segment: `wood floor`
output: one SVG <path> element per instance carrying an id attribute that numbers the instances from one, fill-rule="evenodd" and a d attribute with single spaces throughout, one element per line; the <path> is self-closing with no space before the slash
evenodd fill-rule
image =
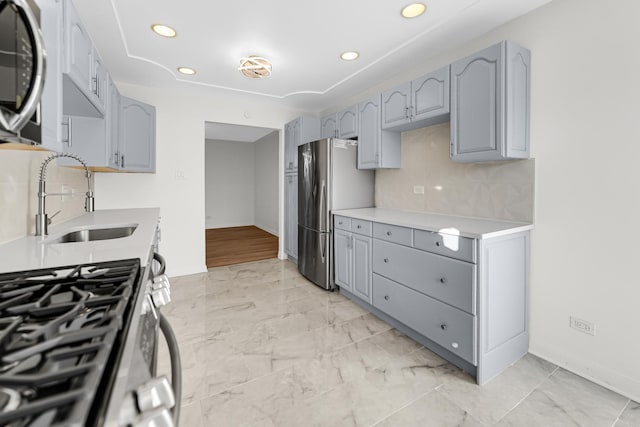
<path id="1" fill-rule="evenodd" d="M 235 227 L 211 229 L 206 229 L 206 262 L 207 268 L 210 268 L 272 258 L 276 258 L 278 253 L 278 237 L 271 234 L 255 226 L 243 226 L 241 227 Z"/>

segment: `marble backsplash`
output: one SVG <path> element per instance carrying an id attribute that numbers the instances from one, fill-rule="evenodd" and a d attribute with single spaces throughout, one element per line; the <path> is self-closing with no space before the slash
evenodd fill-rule
<path id="1" fill-rule="evenodd" d="M 45 151 L 0 149 L 0 244 L 35 232 L 35 216 L 38 206 L 37 196 L 39 172 L 41 164 L 52 153 Z M 54 161 L 47 167 L 47 191 L 59 193 L 64 185 L 66 191 L 82 193 L 78 196 L 70 197 L 48 196 L 46 206 L 49 216 L 61 209 L 61 213 L 53 219 L 53 223 L 57 223 L 84 213 L 84 194 L 86 190 L 86 179 L 83 171 L 78 169 L 58 167 Z M 96 197 L 96 208 L 100 202 Z"/>
<path id="2" fill-rule="evenodd" d="M 534 184 L 535 164 L 534 159 L 502 162 L 470 164 L 452 162 L 449 155 L 450 139 L 450 125 L 447 123 L 402 133 L 402 169 L 385 169 L 376 171 L 375 199 L 377 207 L 450 214 L 464 216 L 533 222 L 534 208 Z M 424 194 L 414 194 L 415 185 L 424 186 Z"/>

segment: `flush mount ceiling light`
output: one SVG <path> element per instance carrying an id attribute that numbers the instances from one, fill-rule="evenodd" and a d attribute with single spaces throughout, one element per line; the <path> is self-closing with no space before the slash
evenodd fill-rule
<path id="1" fill-rule="evenodd" d="M 155 24 L 151 26 L 152 31 L 153 31 L 157 34 L 164 37 L 171 38 L 176 37 L 177 33 L 174 29 L 166 25 L 160 24 Z"/>
<path id="2" fill-rule="evenodd" d="M 270 76 L 272 71 L 272 65 L 269 60 L 265 58 L 257 56 L 250 56 L 248 57 L 244 57 L 240 59 L 240 65 L 238 68 L 246 77 L 258 79 Z"/>
<path id="3" fill-rule="evenodd" d="M 192 75 L 196 74 L 196 70 L 192 68 L 186 67 L 181 67 L 177 68 L 178 73 L 179 72 L 186 75 Z"/>
<path id="4" fill-rule="evenodd" d="M 346 51 L 348 52 L 343 52 L 340 56 L 340 58 L 346 61 L 351 61 L 356 59 L 359 57 L 359 53 L 355 51 Z"/>
<path id="5" fill-rule="evenodd" d="M 408 18 L 408 19 L 417 17 L 421 15 L 425 12 L 426 8 L 425 4 L 419 3 L 413 3 L 406 6 L 402 9 L 401 14 L 404 18 Z"/>

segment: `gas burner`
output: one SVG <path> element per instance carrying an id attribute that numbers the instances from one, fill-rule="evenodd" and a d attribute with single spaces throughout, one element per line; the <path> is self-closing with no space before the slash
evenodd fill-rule
<path id="1" fill-rule="evenodd" d="M 78 426 L 95 425 L 100 416 L 96 410 L 103 403 L 94 401 L 94 396 L 105 396 L 109 393 L 122 349 L 123 330 L 129 323 L 134 297 L 138 294 L 140 265 L 137 259 L 4 274 L 0 274 L 0 425 L 25 427 L 55 425 Z"/>

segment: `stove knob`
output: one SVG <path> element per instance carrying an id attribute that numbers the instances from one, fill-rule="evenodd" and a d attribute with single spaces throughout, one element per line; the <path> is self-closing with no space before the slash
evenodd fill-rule
<path id="1" fill-rule="evenodd" d="M 175 406 L 175 399 L 172 387 L 166 376 L 162 376 L 151 379 L 139 387 L 136 392 L 137 396 L 137 404 L 140 411 L 145 412 L 157 408 L 171 408 Z"/>
<path id="2" fill-rule="evenodd" d="M 133 427 L 175 427 L 174 421 L 170 411 L 166 408 L 158 408 L 158 409 L 142 414 L 136 421 L 133 425 Z"/>
<path id="3" fill-rule="evenodd" d="M 151 295 L 155 308 L 159 308 L 168 304 L 172 301 L 169 293 L 166 288 L 159 288 L 151 291 Z"/>
<path id="4" fill-rule="evenodd" d="M 164 275 L 157 276 L 153 278 L 153 279 L 152 289 L 157 289 L 163 287 L 170 291 L 170 282 L 168 276 Z"/>

